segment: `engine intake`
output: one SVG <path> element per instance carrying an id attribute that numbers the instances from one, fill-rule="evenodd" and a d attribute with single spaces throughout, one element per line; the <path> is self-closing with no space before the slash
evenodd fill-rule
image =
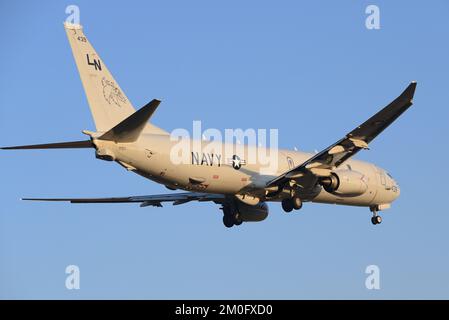
<path id="1" fill-rule="evenodd" d="M 342 170 L 338 171 L 332 172 L 330 176 L 321 179 L 320 183 L 326 191 L 332 194 L 345 197 L 352 197 L 361 195 L 367 191 L 368 186 L 363 179 L 364 175 L 358 172 L 350 170 Z"/>

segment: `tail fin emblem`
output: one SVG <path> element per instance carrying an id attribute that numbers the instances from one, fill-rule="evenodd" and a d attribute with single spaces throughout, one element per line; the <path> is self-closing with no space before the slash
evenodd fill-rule
<path id="1" fill-rule="evenodd" d="M 113 81 L 109 81 L 104 77 L 102 78 L 103 94 L 105 99 L 109 104 L 113 103 L 119 107 L 123 106 L 121 104 L 126 102 L 126 100 L 122 93 L 118 88 Z"/>
<path id="2" fill-rule="evenodd" d="M 87 64 L 95 67 L 95 71 L 96 70 L 102 71 L 101 62 L 98 58 L 98 61 L 97 59 L 93 59 L 93 61 L 90 61 L 90 59 L 89 54 L 86 54 L 87 60 Z"/>

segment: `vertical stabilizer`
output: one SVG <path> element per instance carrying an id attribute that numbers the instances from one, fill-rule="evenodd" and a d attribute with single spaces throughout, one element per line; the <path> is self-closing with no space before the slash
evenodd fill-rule
<path id="1" fill-rule="evenodd" d="M 82 25 L 66 23 L 64 25 L 72 50 L 80 76 L 94 120 L 97 130 L 101 132 L 106 132 L 119 123 L 133 114 L 135 110 L 131 103 L 126 96 L 107 68 L 104 62 L 97 53 L 84 34 Z M 148 123 L 143 130 L 144 133 L 166 134 L 166 132 L 159 128 Z"/>

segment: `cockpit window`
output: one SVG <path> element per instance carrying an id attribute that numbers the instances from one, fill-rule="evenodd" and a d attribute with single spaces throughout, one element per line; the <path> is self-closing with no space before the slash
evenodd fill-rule
<path id="1" fill-rule="evenodd" d="M 348 170 L 352 170 L 352 168 L 348 163 L 347 166 Z"/>
<path id="2" fill-rule="evenodd" d="M 387 172 L 386 175 L 387 173 L 388 177 L 390 177 L 392 180 L 393 178 L 390 173 Z"/>

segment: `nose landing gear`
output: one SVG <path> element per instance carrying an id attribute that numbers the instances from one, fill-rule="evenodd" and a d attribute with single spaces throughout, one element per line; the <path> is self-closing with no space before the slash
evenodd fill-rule
<path id="1" fill-rule="evenodd" d="M 372 218 L 371 219 L 372 224 L 375 225 L 380 224 L 382 221 L 382 217 L 378 215 L 378 209 L 373 207 L 374 208 L 370 208 L 373 214 Z"/>
<path id="2" fill-rule="evenodd" d="M 380 224 L 382 221 L 382 217 L 380 216 L 373 216 L 371 219 L 372 224 L 375 225 Z"/>

